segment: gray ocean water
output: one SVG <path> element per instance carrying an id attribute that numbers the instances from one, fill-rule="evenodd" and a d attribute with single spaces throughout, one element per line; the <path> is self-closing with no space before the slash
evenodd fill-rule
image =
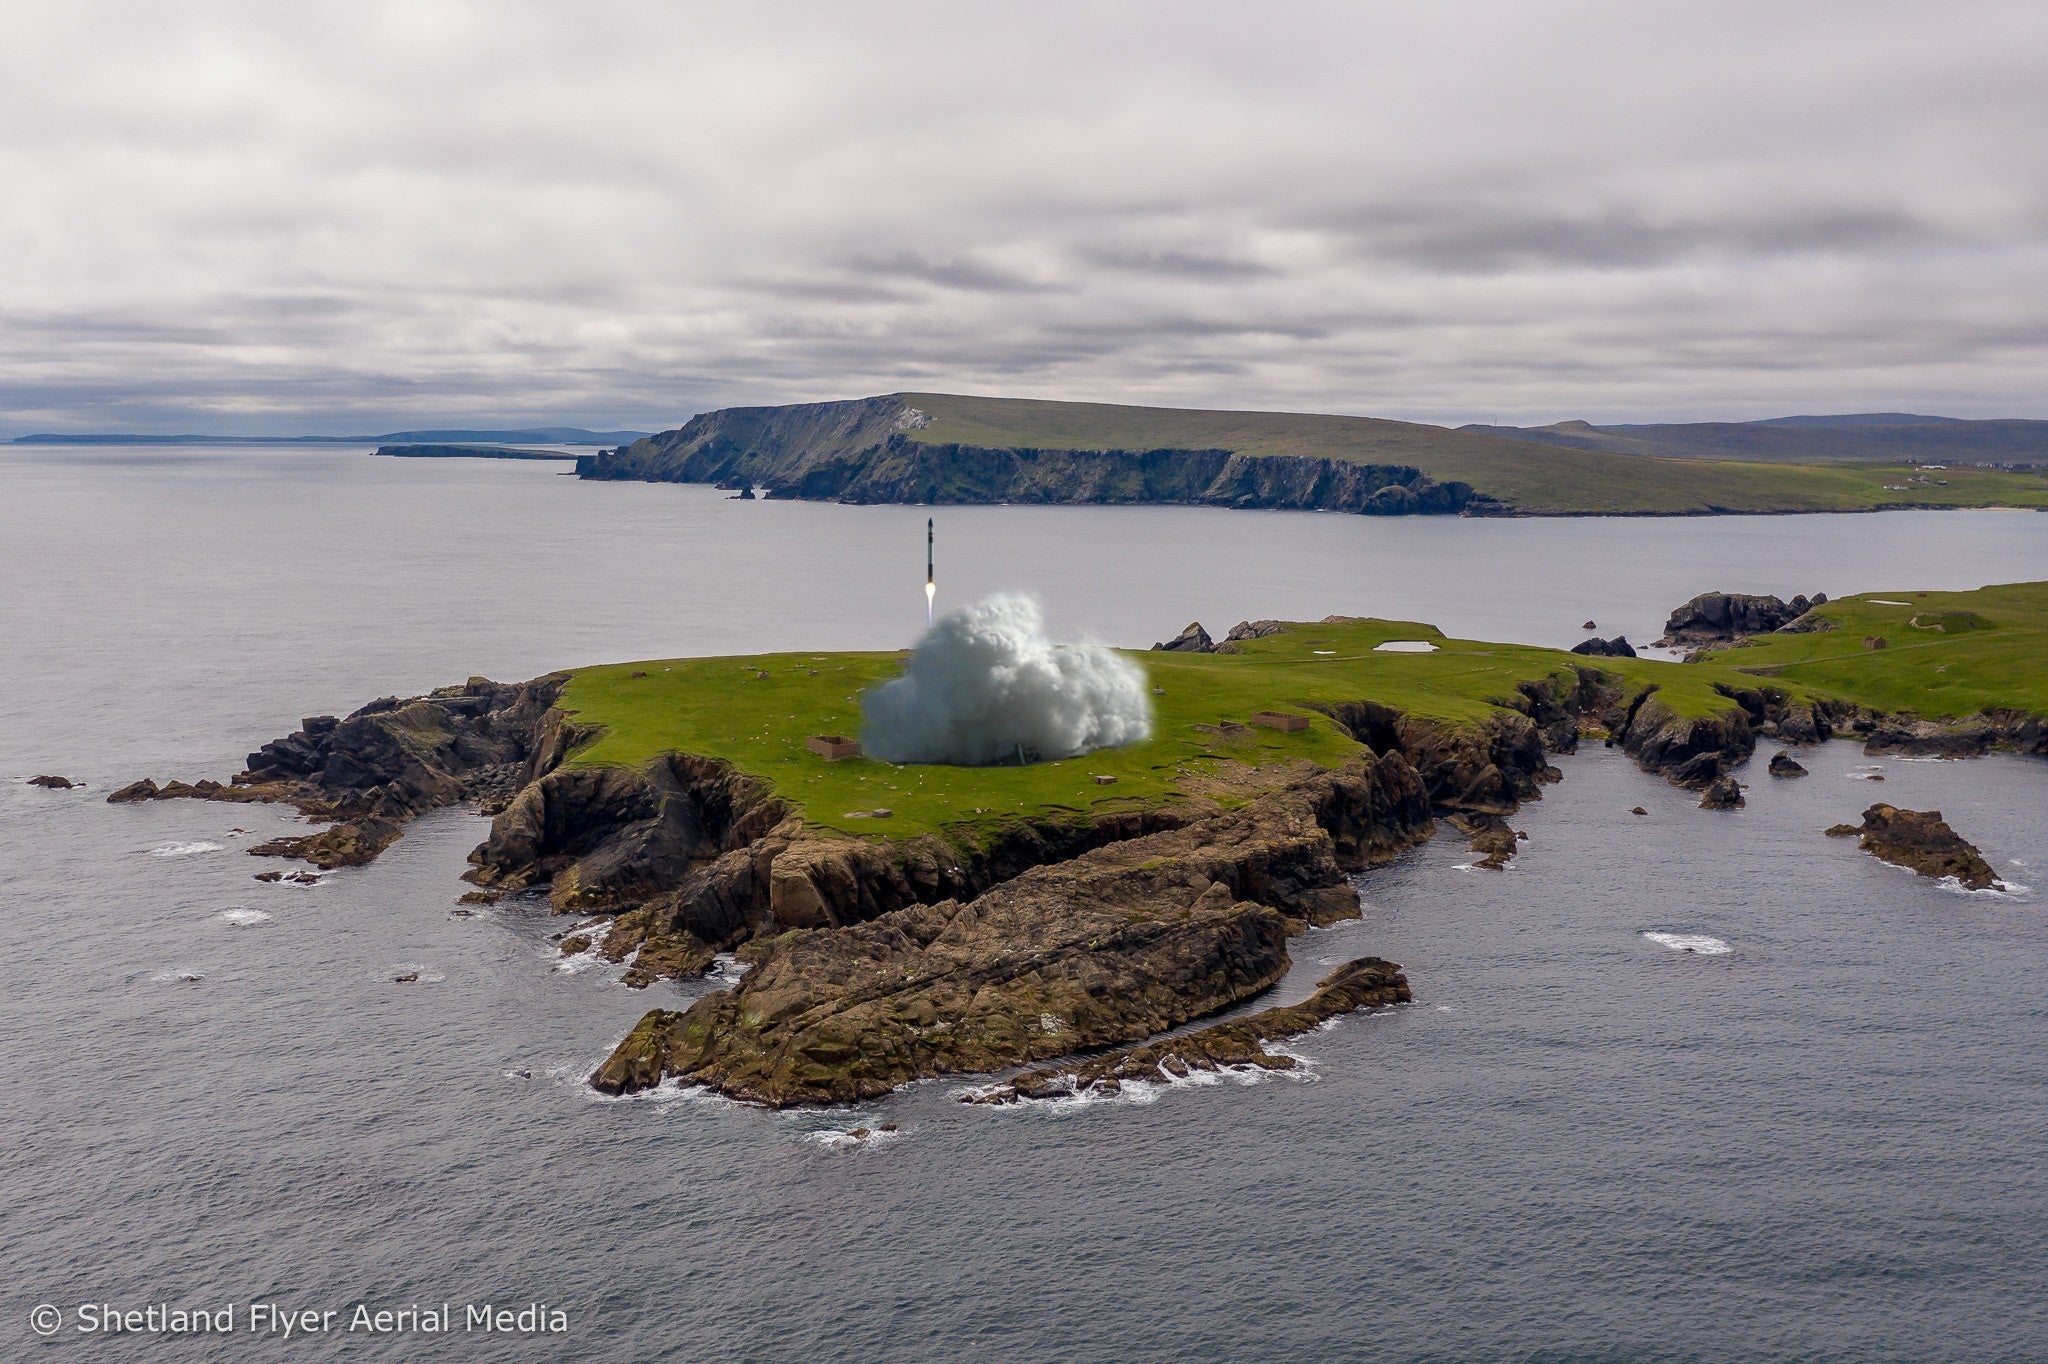
<path id="1" fill-rule="evenodd" d="M 299 718 L 485 673 L 508 680 L 579 662 L 790 647 L 899 647 L 922 625 L 922 509 L 730 502 L 711 489 L 581 484 L 541 465 L 380 460 L 346 449 L 0 450 L 0 894 L 14 921 L 0 988 L 0 1359 L 387 1359 L 2048 1359 L 2048 894 L 1955 894 L 1819 836 L 1875 799 L 1944 811 L 2014 882 L 2048 888 L 2048 765 L 2014 759 L 1869 763 L 1839 743 L 1809 757 L 1806 781 L 1753 780 L 1748 809 L 1716 815 L 1605 751 L 1562 760 L 1567 779 L 1515 820 L 1531 840 L 1507 873 L 1478 872 L 1450 837 L 1360 879 L 1366 918 L 1298 939 L 1292 997 L 1339 960 L 1371 951 L 1403 963 L 1418 1002 L 1301 1038 L 1304 1077 L 1178 1086 L 1084 1107 L 965 1108 L 941 1081 L 853 1111 L 770 1113 L 685 1094 L 606 1102 L 580 1080 L 645 1008 L 688 1000 L 706 984 L 626 991 L 605 968 L 562 969 L 544 903 L 514 899 L 467 920 L 450 915 L 482 820 L 459 810 L 424 819 L 378 862 L 309 887 L 259 884 L 241 848 L 284 823 L 264 807 L 103 804 L 108 788 L 137 776 L 221 777 Z M 1142 645 L 1200 620 L 1368 613 L 1430 620 L 1457 634 L 1566 645 L 1585 619 L 1643 641 L 1677 602 L 1703 589 L 1839 593 L 2048 578 L 2048 516 L 1993 513 L 1648 521 L 1472 522 L 1163 509 L 940 509 L 941 605 L 1004 587 L 1038 591 L 1061 632 Z M 79 1305 L 234 1307 L 233 1337 L 80 1334 Z M 465 1304 L 560 1308 L 568 1333 L 519 1341 L 461 1331 Z M 454 1304 L 451 1334 L 345 1332 L 356 1305 Z M 248 1303 L 339 1312 L 331 1334 L 252 1336 Z M 45 1302 L 64 1311 L 56 1337 L 35 1336 L 29 1312 Z M 38 771 L 87 781 L 68 794 L 23 786 Z M 885 1120 L 897 1135 L 851 1146 L 839 1134 Z"/>

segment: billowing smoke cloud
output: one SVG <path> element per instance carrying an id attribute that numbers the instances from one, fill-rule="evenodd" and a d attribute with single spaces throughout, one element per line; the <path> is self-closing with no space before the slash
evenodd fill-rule
<path id="1" fill-rule="evenodd" d="M 866 751 L 888 762 L 982 765 L 1018 759 L 1053 760 L 1139 741 L 1151 733 L 1151 709 L 1142 670 L 1108 649 L 1094 645 L 1056 645 L 1046 637 L 1039 606 L 1028 598 L 1004 594 L 943 617 L 920 641 L 902 675 L 872 690 L 863 699 Z"/>

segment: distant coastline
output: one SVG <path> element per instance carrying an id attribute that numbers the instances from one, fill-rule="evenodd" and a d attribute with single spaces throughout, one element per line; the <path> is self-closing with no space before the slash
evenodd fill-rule
<path id="1" fill-rule="evenodd" d="M 192 434 L 156 435 L 130 433 L 71 434 L 41 433 L 18 436 L 11 443 L 19 445 L 134 445 L 145 446 L 321 444 L 366 445 L 450 445 L 476 443 L 543 444 L 603 446 L 627 443 L 645 437 L 650 433 L 626 430 L 601 431 L 564 427 L 504 429 L 448 429 L 393 432 L 375 435 L 345 436 L 316 435 L 226 436 Z"/>
<path id="2" fill-rule="evenodd" d="M 582 457 L 563 451 L 510 448 L 502 446 L 454 444 L 381 445 L 374 453 L 385 457 L 434 459 L 468 458 L 507 460 L 574 462 Z"/>

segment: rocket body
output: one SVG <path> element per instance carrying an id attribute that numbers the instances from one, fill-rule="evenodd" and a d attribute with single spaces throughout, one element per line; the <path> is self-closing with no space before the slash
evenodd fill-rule
<path id="1" fill-rule="evenodd" d="M 935 594 L 934 561 L 934 533 L 933 518 L 928 518 L 927 529 L 927 581 L 925 587 L 927 602 L 927 624 L 929 629 L 933 621 Z"/>

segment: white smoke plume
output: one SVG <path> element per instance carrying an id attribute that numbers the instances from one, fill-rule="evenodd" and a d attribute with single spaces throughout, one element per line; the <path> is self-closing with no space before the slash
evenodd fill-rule
<path id="1" fill-rule="evenodd" d="M 918 644 L 901 676 L 874 688 L 863 697 L 866 752 L 887 762 L 973 765 L 1065 758 L 1143 740 L 1151 733 L 1151 706 L 1141 669 L 1097 644 L 1056 645 L 1046 637 L 1040 608 L 1028 597 L 1000 595 L 940 618 Z"/>

